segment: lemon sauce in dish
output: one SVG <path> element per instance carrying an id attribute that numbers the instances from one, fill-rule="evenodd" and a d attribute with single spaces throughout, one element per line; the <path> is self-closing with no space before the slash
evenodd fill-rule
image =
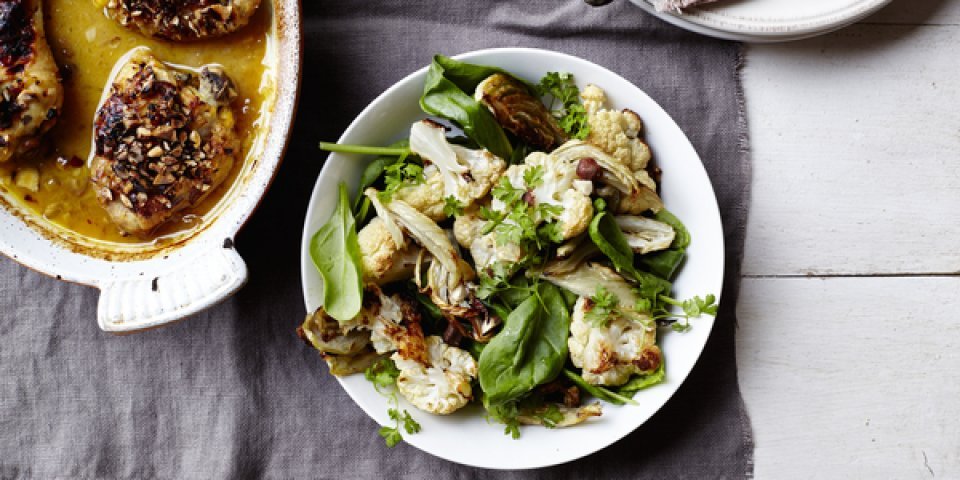
<path id="1" fill-rule="evenodd" d="M 43 5 L 47 38 L 63 77 L 64 102 L 57 124 L 42 140 L 42 146 L 37 152 L 0 164 L 0 189 L 10 198 L 49 224 L 100 244 L 134 246 L 138 244 L 155 244 L 181 237 L 200 228 L 206 215 L 211 213 L 249 163 L 256 157 L 274 92 L 274 82 L 269 65 L 271 36 L 273 32 L 271 2 L 263 2 L 249 24 L 236 32 L 217 39 L 175 43 L 150 38 L 125 28 L 107 18 L 93 2 L 70 0 L 46 0 Z M 241 161 L 235 162 L 225 181 L 199 204 L 181 211 L 146 238 L 124 234 L 111 221 L 99 203 L 91 184 L 87 163 L 90 152 L 94 116 L 115 63 L 133 48 L 147 46 L 164 62 L 187 67 L 197 67 L 207 64 L 221 64 L 240 94 L 234 104 L 237 131 L 242 146 Z"/>

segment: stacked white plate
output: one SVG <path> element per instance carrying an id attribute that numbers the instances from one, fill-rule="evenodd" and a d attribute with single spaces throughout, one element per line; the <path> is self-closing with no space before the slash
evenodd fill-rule
<path id="1" fill-rule="evenodd" d="M 726 0 L 696 8 L 690 8 L 681 13 L 656 11 L 653 0 L 631 0 L 636 5 L 668 22 L 697 33 L 725 39 L 756 43 L 791 41 L 828 33 L 860 20 L 889 4 L 891 0 Z"/>

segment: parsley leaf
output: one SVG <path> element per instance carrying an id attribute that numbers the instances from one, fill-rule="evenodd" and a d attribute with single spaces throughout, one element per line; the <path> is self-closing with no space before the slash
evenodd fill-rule
<path id="1" fill-rule="evenodd" d="M 391 448 L 398 444 L 403 438 L 400 432 L 401 425 L 408 435 L 420 432 L 421 427 L 405 409 L 401 411 L 398 407 L 399 401 L 395 390 L 388 393 L 383 390 L 396 384 L 396 380 L 400 373 L 393 361 L 389 358 L 382 357 L 364 371 L 365 378 L 373 383 L 375 388 L 380 394 L 385 395 L 395 407 L 387 409 L 389 418 L 395 422 L 393 426 L 382 426 L 377 433 L 384 439 L 387 446 Z"/>
<path id="2" fill-rule="evenodd" d="M 519 201 L 526 192 L 524 189 L 515 188 L 512 184 L 508 176 L 504 175 L 499 180 L 497 184 L 491 191 L 492 196 L 507 205 L 513 205 Z"/>
<path id="3" fill-rule="evenodd" d="M 523 173 L 523 178 L 527 189 L 534 189 L 543 184 L 544 168 L 540 165 L 535 165 L 527 168 Z"/>
<path id="4" fill-rule="evenodd" d="M 540 95 L 551 98 L 548 108 L 557 119 L 561 127 L 572 137 L 578 139 L 586 138 L 590 130 L 586 112 L 580 100 L 580 93 L 571 74 L 559 72 L 548 72 L 540 81 L 536 89 Z"/>
<path id="5" fill-rule="evenodd" d="M 381 437 L 384 438 L 387 447 L 392 448 L 398 444 L 403 438 L 399 431 L 396 427 L 389 427 L 385 426 L 380 428 L 378 432 Z"/>
<path id="6" fill-rule="evenodd" d="M 487 410 L 487 418 L 488 422 L 497 422 L 505 425 L 504 434 L 509 435 L 515 440 L 520 438 L 520 423 L 518 418 L 519 414 L 519 410 L 515 401 L 511 401 L 500 405 L 493 406 L 484 402 L 484 405 Z"/>
<path id="7" fill-rule="evenodd" d="M 391 359 L 385 357 L 378 360 L 364 371 L 365 378 L 372 383 L 377 390 L 382 393 L 383 388 L 394 386 L 398 377 L 400 372 Z"/>
<path id="8" fill-rule="evenodd" d="M 408 412 L 404 410 L 402 418 L 402 422 L 406 433 L 411 434 L 419 433 L 421 431 L 421 427 L 419 423 L 414 420 Z"/>
<path id="9" fill-rule="evenodd" d="M 710 294 L 703 298 L 696 296 L 692 298 L 681 301 L 662 294 L 656 297 L 660 304 L 653 308 L 653 319 L 661 322 L 665 319 L 670 319 L 669 324 L 674 331 L 681 332 L 688 331 L 691 327 L 689 319 L 698 317 L 704 315 L 716 316 L 718 310 L 718 306 L 715 295 Z M 683 312 L 682 314 L 668 310 L 668 306 L 680 307 Z"/>
<path id="10" fill-rule="evenodd" d="M 589 298 L 592 306 L 585 314 L 585 318 L 588 322 L 597 327 L 605 326 L 609 322 L 610 318 L 618 312 L 619 298 L 604 287 L 600 285 L 597 289 L 595 294 Z"/>
<path id="11" fill-rule="evenodd" d="M 383 191 L 378 194 L 382 202 L 389 202 L 392 198 L 393 194 L 405 186 L 417 185 L 423 183 L 423 167 L 418 164 L 406 161 L 406 157 L 402 157 L 398 162 L 384 167 L 384 180 L 385 186 Z"/>
<path id="12" fill-rule="evenodd" d="M 464 205 L 457 199 L 453 195 L 447 196 L 444 200 L 445 203 L 443 208 L 443 212 L 447 217 L 458 216 L 463 215 L 464 211 Z"/>

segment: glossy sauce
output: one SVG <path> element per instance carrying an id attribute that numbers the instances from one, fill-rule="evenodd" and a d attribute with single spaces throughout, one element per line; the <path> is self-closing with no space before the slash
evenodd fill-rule
<path id="1" fill-rule="evenodd" d="M 43 139 L 44 147 L 35 158 L 0 163 L 0 186 L 33 212 L 58 226 L 99 241 L 125 243 L 148 243 L 198 227 L 203 217 L 223 196 L 250 158 L 250 152 L 262 131 L 260 124 L 261 110 L 271 95 L 271 82 L 265 66 L 272 21 L 269 2 L 263 2 L 249 24 L 237 32 L 222 38 L 198 42 L 174 43 L 152 39 L 122 27 L 106 17 L 90 0 L 45 0 L 43 4 L 47 39 L 64 79 L 64 103 L 58 123 Z M 191 67 L 212 63 L 222 64 L 236 85 L 239 95 L 234 104 L 238 132 L 243 142 L 242 161 L 235 162 L 229 177 L 200 204 L 180 212 L 149 239 L 123 234 L 111 222 L 97 200 L 89 181 L 89 173 L 86 166 L 92 139 L 92 122 L 110 73 L 118 59 L 137 46 L 147 46 L 164 62 Z M 35 192 L 16 186 L 15 179 L 18 169 L 36 167 L 40 174 L 40 190 Z"/>

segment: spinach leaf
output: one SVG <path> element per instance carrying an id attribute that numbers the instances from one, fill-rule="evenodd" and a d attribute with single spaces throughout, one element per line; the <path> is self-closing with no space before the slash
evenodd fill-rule
<path id="1" fill-rule="evenodd" d="M 588 233 L 591 239 L 601 252 L 609 258 L 617 271 L 625 275 L 640 284 L 640 295 L 645 298 L 653 300 L 660 294 L 666 294 L 670 292 L 672 286 L 669 282 L 655 274 L 638 270 L 634 265 L 634 255 L 622 231 L 611 216 L 603 210 L 595 216 L 588 228 Z"/>
<path id="2" fill-rule="evenodd" d="M 434 59 L 428 71 L 423 93 L 420 99 L 421 109 L 428 114 L 446 118 L 456 123 L 468 137 L 500 158 L 511 159 L 513 149 L 505 133 L 489 110 L 473 98 L 472 91 L 482 79 L 481 75 L 489 71 L 491 67 L 482 67 L 465 64 L 437 55 Z M 446 76 L 450 66 L 450 79 Z"/>
<path id="3" fill-rule="evenodd" d="M 460 89 L 465 92 L 472 94 L 478 85 L 485 79 L 494 74 L 499 73 L 514 76 L 501 68 L 488 66 L 465 63 L 442 55 L 436 55 L 433 59 L 434 63 L 439 65 L 444 71 L 444 76 Z"/>
<path id="4" fill-rule="evenodd" d="M 691 240 L 689 232 L 681 221 L 670 212 L 662 208 L 654 217 L 655 219 L 668 224 L 675 230 L 676 236 L 669 249 L 648 254 L 640 257 L 640 262 L 647 270 L 664 279 L 671 279 L 677 271 L 685 256 L 685 251 Z"/>
<path id="5" fill-rule="evenodd" d="M 560 372 L 567 357 L 567 338 L 569 334 L 569 313 L 561 293 L 555 286 L 547 283 L 540 283 L 536 294 L 526 299 L 506 318 L 503 330 L 489 342 L 480 355 L 479 364 L 479 379 L 487 404 L 498 405 L 520 397 L 539 385 L 553 380 Z"/>
<path id="6" fill-rule="evenodd" d="M 354 217 L 350 210 L 350 200 L 345 183 L 339 185 L 339 202 L 336 210 L 330 219 L 316 232 L 311 241 L 310 251 L 313 261 L 323 280 L 323 303 L 325 311 L 332 317 L 342 322 L 350 320 L 360 312 L 363 288 L 362 281 L 362 266 Z"/>
<path id="7" fill-rule="evenodd" d="M 643 375 L 635 375 L 625 384 L 618 389 L 618 394 L 631 398 L 639 391 L 663 382 L 665 378 L 665 363 L 662 357 L 660 364 L 657 370 L 649 374 Z"/>
<path id="8" fill-rule="evenodd" d="M 632 275 L 635 270 L 634 263 L 634 254 L 622 231 L 616 223 L 613 217 L 606 212 L 601 212 L 594 217 L 588 228 L 588 232 L 591 239 L 601 252 L 609 258 L 618 272 Z"/>
<path id="9" fill-rule="evenodd" d="M 578 374 L 568 369 L 564 369 L 562 373 L 577 386 L 589 394 L 598 399 L 603 400 L 616 405 L 631 404 L 635 405 L 638 404 L 629 397 L 625 396 L 601 386 L 593 385 L 588 383 Z"/>

